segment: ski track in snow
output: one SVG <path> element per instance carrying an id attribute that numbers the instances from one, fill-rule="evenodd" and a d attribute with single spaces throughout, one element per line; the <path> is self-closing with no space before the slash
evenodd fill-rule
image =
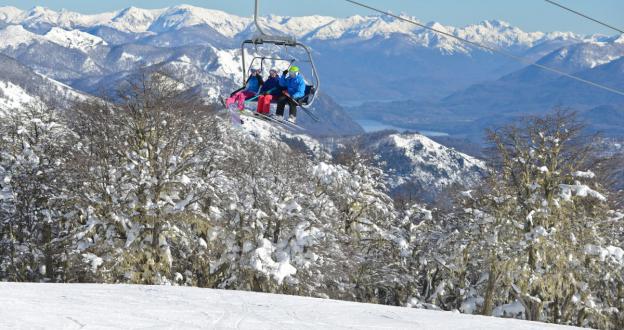
<path id="1" fill-rule="evenodd" d="M 564 329 L 569 327 L 523 321 L 408 308 L 338 301 L 314 298 L 247 292 L 164 286 L 146 286 L 87 284 L 66 284 L 0 283 L 0 329 L 460 329 L 504 329 L 508 330 L 543 329 Z"/>

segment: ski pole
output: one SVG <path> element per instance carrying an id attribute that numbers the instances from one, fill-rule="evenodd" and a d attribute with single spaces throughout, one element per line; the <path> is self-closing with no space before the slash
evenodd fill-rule
<path id="1" fill-rule="evenodd" d="M 313 114 L 307 109 L 302 106 L 297 100 L 293 99 L 290 95 L 284 94 L 289 100 L 293 102 L 298 106 L 309 116 L 316 122 L 317 122 L 321 121 Z"/>
<path id="2" fill-rule="evenodd" d="M 261 95 L 259 92 L 257 95 L 247 100 L 244 101 L 246 102 L 252 102 L 259 98 Z M 264 94 L 269 94 L 275 89 L 273 88 L 271 89 Z"/>

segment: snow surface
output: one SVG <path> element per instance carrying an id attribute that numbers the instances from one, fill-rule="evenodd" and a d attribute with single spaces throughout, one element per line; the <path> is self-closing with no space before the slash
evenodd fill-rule
<path id="1" fill-rule="evenodd" d="M 573 329 L 569 327 L 515 320 L 409 308 L 338 301 L 314 298 L 235 291 L 215 290 L 184 287 L 81 284 L 0 283 L 0 329 L 225 329 L 458 329 L 479 329 L 483 330 L 492 329 L 521 330 L 532 329 Z"/>
<path id="2" fill-rule="evenodd" d="M 601 247 L 594 245 L 587 245 L 585 248 L 585 252 L 590 255 L 599 256 L 602 261 L 610 260 L 615 263 L 619 264 L 624 265 L 624 249 L 614 246 Z"/>
<path id="3" fill-rule="evenodd" d="M 25 104 L 31 103 L 37 100 L 36 98 L 32 96 L 21 87 L 10 82 L 0 80 L 0 113 L 9 110 L 17 109 L 21 107 Z"/>
<path id="4" fill-rule="evenodd" d="M 588 185 L 577 184 L 572 185 L 560 184 L 560 196 L 563 200 L 567 201 L 571 200 L 573 196 L 582 197 L 591 197 L 599 200 L 604 202 L 608 199 L 600 193 L 590 188 Z"/>
<path id="5" fill-rule="evenodd" d="M 595 178 L 596 174 L 591 171 L 577 171 L 573 173 L 573 176 L 579 178 L 591 179 Z"/>

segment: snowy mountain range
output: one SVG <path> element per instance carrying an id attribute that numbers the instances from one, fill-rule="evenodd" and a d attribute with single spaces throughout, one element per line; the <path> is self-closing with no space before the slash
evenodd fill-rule
<path id="1" fill-rule="evenodd" d="M 338 18 L 321 16 L 287 17 L 271 15 L 261 20 L 273 33 L 292 35 L 310 44 L 314 48 L 329 95 L 341 101 L 351 101 L 369 98 L 371 89 L 382 98 L 446 96 L 450 92 L 474 83 L 509 73 L 520 66 L 478 49 L 470 48 L 454 39 L 439 35 L 396 19 L 382 16 L 357 16 Z M 219 11 L 184 5 L 164 9 L 150 10 L 131 7 L 117 12 L 87 15 L 66 11 L 57 12 L 41 7 L 25 11 L 10 7 L 0 7 L 0 27 L 5 26 L 5 34 L 10 34 L 0 45 L 0 49 L 11 49 L 15 57 L 19 59 L 18 48 L 27 48 L 35 42 L 43 43 L 47 41 L 91 54 L 89 58 L 76 57 L 74 67 L 83 64 L 87 69 L 83 75 L 100 74 L 104 71 L 115 72 L 120 65 L 112 65 L 111 61 L 136 62 L 148 65 L 168 60 L 176 47 L 211 46 L 220 50 L 238 50 L 240 40 L 254 34 L 252 18 L 238 16 Z M 431 22 L 426 25 L 469 40 L 482 43 L 536 59 L 560 47 L 581 42 L 601 42 L 605 37 L 556 32 L 526 32 L 505 22 L 494 20 L 459 28 Z M 222 68 L 221 72 L 236 72 L 239 64 L 231 61 L 231 51 L 212 55 Z M 357 86 L 345 83 L 349 79 L 361 75 L 376 78 Z M 11 26 L 20 25 L 31 34 Z M 464 68 L 461 75 L 457 78 L 457 68 Z M 389 85 L 405 87 L 389 89 L 384 87 Z M 162 48 L 171 49 L 165 56 Z M 187 56 L 191 52 L 182 50 Z M 435 83 L 437 90 L 431 88 Z"/>
<path id="2" fill-rule="evenodd" d="M 508 114 L 514 114 L 545 111 L 554 105 L 581 106 L 583 111 L 603 106 L 619 107 L 620 99 L 534 69 L 491 52 L 467 46 L 456 40 L 387 16 L 356 16 L 341 18 L 322 16 L 289 17 L 270 15 L 261 19 L 271 33 L 293 35 L 311 46 L 321 75 L 323 96 L 317 111 L 327 114 L 331 125 L 316 125 L 317 135 L 342 135 L 362 132 L 337 105 L 358 105 L 365 102 L 378 101 L 349 109 L 351 116 L 382 121 L 422 129 L 429 128 L 464 136 L 481 136 L 484 126 L 509 120 Z M 0 52 L 41 74 L 88 94 L 114 93 L 114 86 L 140 68 L 156 68 L 178 73 L 179 78 L 189 85 L 198 87 L 207 99 L 213 100 L 241 85 L 239 42 L 256 32 L 251 18 L 199 7 L 182 5 L 152 10 L 131 7 L 119 11 L 90 15 L 37 7 L 25 11 L 12 7 L 0 7 Z M 624 38 L 596 35 L 581 35 L 568 32 L 526 32 L 503 21 L 492 20 L 462 27 L 447 26 L 437 22 L 424 23 L 431 27 L 476 42 L 500 49 L 570 73 L 578 73 L 612 86 L 618 86 L 618 71 L 609 71 L 608 64 L 616 67 L 624 52 Z M 383 102 L 401 100 L 392 104 Z"/>
<path id="3" fill-rule="evenodd" d="M 30 10 L 25 11 L 12 7 L 0 7 L 0 20 L 6 25 L 23 25 L 26 29 L 40 32 L 56 26 L 68 30 L 76 29 L 85 30 L 100 27 L 106 27 L 127 33 L 135 33 L 158 34 L 200 25 L 209 26 L 218 33 L 229 38 L 242 37 L 252 29 L 252 18 L 242 17 L 220 11 L 185 5 L 180 5 L 162 9 L 144 9 L 131 7 L 115 12 L 87 15 L 63 10 L 59 12 L 42 7 L 35 7 Z M 423 46 L 445 49 L 448 53 L 471 51 L 456 40 L 441 36 L 398 19 L 376 16 L 354 16 L 343 18 L 323 16 L 288 17 L 271 15 L 261 19 L 262 23 L 275 32 L 291 35 L 306 41 L 324 40 L 369 39 L 380 37 L 388 38 L 397 34 L 408 36 L 415 42 Z M 536 32 L 525 32 L 502 21 L 492 20 L 460 28 L 445 26 L 436 22 L 431 22 L 427 25 L 475 42 L 504 47 L 528 48 L 547 41 L 573 41 L 599 38 L 596 36 L 588 37 L 570 33 L 554 32 L 550 33 Z M 414 17 L 407 17 L 413 20 L 420 21 Z"/>

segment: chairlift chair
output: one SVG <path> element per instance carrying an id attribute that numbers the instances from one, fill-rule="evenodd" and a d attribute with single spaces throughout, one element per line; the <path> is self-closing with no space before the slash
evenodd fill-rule
<path id="1" fill-rule="evenodd" d="M 320 88 L 320 79 L 310 49 L 304 44 L 296 40 L 295 36 L 275 36 L 265 33 L 259 22 L 259 4 L 260 0 L 255 0 L 254 22 L 258 33 L 250 39 L 244 40 L 241 45 L 242 57 L 242 67 L 243 89 L 246 84 L 248 69 L 252 68 L 255 62 L 259 60 L 261 69 L 264 69 L 265 61 L 288 62 L 289 69 L 297 60 L 296 58 L 286 58 L 275 56 L 270 54 L 266 56 L 254 56 L 248 67 L 245 50 L 251 45 L 258 52 L 258 45 L 262 45 L 266 44 L 285 47 L 287 51 L 289 48 L 302 50 L 305 52 L 307 59 L 299 62 L 308 63 L 312 74 L 312 83 L 306 81 L 305 95 L 301 98 L 297 99 L 298 106 L 306 110 L 310 108 L 315 101 Z"/>

